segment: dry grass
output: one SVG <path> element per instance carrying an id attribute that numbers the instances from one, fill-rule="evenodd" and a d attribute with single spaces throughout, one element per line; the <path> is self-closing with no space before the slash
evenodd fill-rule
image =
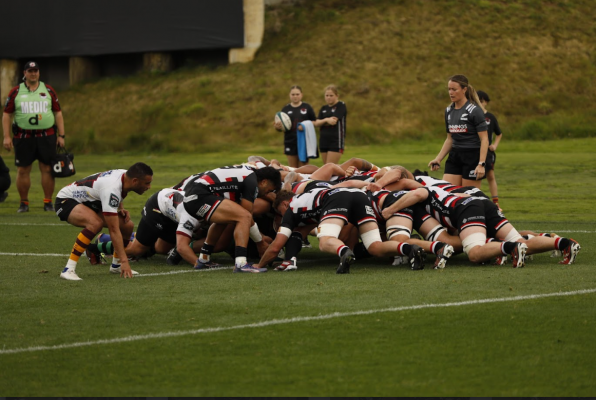
<path id="1" fill-rule="evenodd" d="M 255 61 L 249 64 L 179 70 L 167 75 L 140 75 L 127 79 L 111 79 L 85 85 L 60 94 L 69 131 L 73 133 L 75 145 L 96 151 L 124 150 L 132 147 L 147 151 L 209 151 L 227 143 L 232 149 L 250 141 L 279 146 L 280 136 L 270 126 L 272 115 L 287 102 L 289 87 L 298 83 L 304 88 L 305 100 L 317 111 L 323 104 L 323 88 L 332 82 L 339 86 L 341 99 L 348 105 L 348 144 L 387 143 L 396 139 L 438 137 L 444 135 L 443 110 L 447 104 L 446 81 L 449 76 L 458 73 L 466 74 L 474 86 L 488 92 L 493 100 L 490 109 L 498 116 L 503 127 L 512 138 L 540 138 L 590 135 L 596 119 L 594 111 L 596 63 L 595 43 L 596 29 L 592 2 L 586 0 L 572 1 L 443 1 L 334 0 L 322 2 L 311 0 L 294 7 L 282 6 L 267 8 L 265 41 Z"/>

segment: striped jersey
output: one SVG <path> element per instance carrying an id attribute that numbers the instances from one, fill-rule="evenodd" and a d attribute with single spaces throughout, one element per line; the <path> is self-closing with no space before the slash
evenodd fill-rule
<path id="1" fill-rule="evenodd" d="M 124 175 L 127 171 L 123 169 L 117 169 L 94 174 L 74 182 L 60 190 L 57 195 L 58 198 L 71 199 L 81 203 L 101 202 L 101 206 L 103 214 L 117 214 L 119 205 L 126 196 L 122 192 Z"/>

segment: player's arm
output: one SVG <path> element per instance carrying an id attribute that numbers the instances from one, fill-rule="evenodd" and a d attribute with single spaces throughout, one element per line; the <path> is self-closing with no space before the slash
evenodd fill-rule
<path id="1" fill-rule="evenodd" d="M 271 238 L 262 235 L 257 225 L 252 218 L 252 224 L 250 228 L 249 233 L 250 238 L 254 241 L 257 247 L 259 254 L 263 254 L 271 240 Z M 253 212 L 254 204 L 248 200 L 243 198 L 241 201 L 241 206 L 251 213 L 251 217 Z"/>
<path id="2" fill-rule="evenodd" d="M 104 216 L 114 248 L 114 253 L 120 258 L 121 262 L 121 276 L 125 278 L 129 277 L 132 278 L 133 276 L 125 250 L 123 243 L 123 239 L 121 234 L 119 218 L 118 214 L 114 214 L 110 213 L 108 214 L 104 213 Z"/>
<path id="3" fill-rule="evenodd" d="M 262 256 L 259 262 L 255 267 L 259 268 L 265 266 L 275 259 L 281 250 L 287 242 L 292 231 L 290 229 L 282 227 L 278 232 L 275 238 L 271 244 L 267 247 Z"/>
<path id="4" fill-rule="evenodd" d="M 429 191 L 423 188 L 420 188 L 415 190 L 411 191 L 403 196 L 396 202 L 382 211 L 382 215 L 386 220 L 390 217 L 396 212 L 403 209 L 428 199 Z"/>
<path id="5" fill-rule="evenodd" d="M 190 246 L 191 238 L 185 234 L 178 232 L 176 234 L 176 249 L 177 251 L 183 259 L 192 265 L 196 265 L 198 258 Z"/>
<path id="6" fill-rule="evenodd" d="M 4 136 L 3 144 L 4 148 L 9 151 L 13 148 L 13 143 L 11 135 L 11 130 L 12 114 L 7 113 L 3 112 L 2 122 L 3 132 L 3 138 Z"/>
<path id="7" fill-rule="evenodd" d="M 477 133 L 481 141 L 480 153 L 479 158 L 479 163 L 485 163 L 486 161 L 488 146 L 489 146 L 488 141 L 488 135 L 487 131 L 482 131 Z M 477 181 L 482 178 L 486 173 L 485 167 L 478 164 L 475 169 L 476 177 Z"/>
<path id="8" fill-rule="evenodd" d="M 391 191 L 412 190 L 422 187 L 423 187 L 423 185 L 416 181 L 408 178 L 404 178 L 397 182 L 392 183 L 385 186 L 386 189 Z"/>
<path id="9" fill-rule="evenodd" d="M 450 151 L 452 147 L 453 141 L 452 137 L 449 132 L 445 141 L 438 155 L 434 159 L 430 161 L 428 165 L 432 171 L 436 171 L 440 168 L 440 164 L 445 157 Z"/>
<path id="10" fill-rule="evenodd" d="M 502 136 L 500 133 L 499 135 L 495 135 L 495 139 L 493 143 L 490 147 L 490 150 L 494 152 L 495 151 L 496 151 L 501 140 Z"/>

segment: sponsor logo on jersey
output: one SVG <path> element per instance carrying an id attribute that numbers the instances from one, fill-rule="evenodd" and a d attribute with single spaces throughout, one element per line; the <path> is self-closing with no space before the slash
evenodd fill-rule
<path id="1" fill-rule="evenodd" d="M 332 209 L 326 210 L 324 214 L 322 215 L 326 215 L 330 213 L 338 213 L 338 212 L 342 213 L 347 213 L 348 211 L 348 209 L 344 208 L 334 208 L 336 209 Z M 371 210 L 372 212 L 372 209 Z"/>
<path id="2" fill-rule="evenodd" d="M 21 102 L 20 104 L 21 108 L 21 112 L 24 114 L 31 113 L 47 113 L 48 111 L 48 103 L 44 101 L 30 101 L 28 102 Z"/>
<path id="3" fill-rule="evenodd" d="M 294 112 L 290 110 L 290 111 L 287 112 L 288 115 L 292 114 Z"/>
<path id="4" fill-rule="evenodd" d="M 205 216 L 210 209 L 211 207 L 211 205 L 207 204 L 205 204 L 201 207 L 200 207 L 196 214 L 197 214 L 197 216 L 201 217 L 201 218 Z"/>
<path id="5" fill-rule="evenodd" d="M 449 125 L 449 132 L 452 133 L 465 133 L 469 130 L 467 130 L 467 125 L 463 124 L 459 125 Z"/>
<path id="6" fill-rule="evenodd" d="M 372 216 L 375 216 L 373 209 L 370 206 L 366 205 L 365 208 L 366 214 L 368 214 Z"/>
<path id="7" fill-rule="evenodd" d="M 184 228 L 190 231 L 192 231 L 194 230 L 194 226 L 191 221 L 186 221 L 183 225 Z"/>
<path id="8" fill-rule="evenodd" d="M 461 203 L 462 205 L 466 205 L 472 201 L 476 199 L 477 198 L 471 197 L 469 198 L 468 198 Z M 483 219 L 484 219 L 484 217 L 480 218 Z M 471 219 L 473 218 L 468 218 Z"/>
<path id="9" fill-rule="evenodd" d="M 399 197 L 408 192 L 406 191 L 401 191 L 397 192 L 394 192 L 393 195 L 395 197 Z"/>
<path id="10" fill-rule="evenodd" d="M 110 207 L 117 208 L 120 202 L 119 197 L 114 194 L 110 194 L 109 203 Z"/>
<path id="11" fill-rule="evenodd" d="M 326 113 L 327 111 L 328 110 L 323 110 L 322 113 Z"/>
<path id="12" fill-rule="evenodd" d="M 100 174 L 98 177 L 103 177 L 111 175 L 113 171 L 111 169 L 110 171 L 106 171 Z"/>
<path id="13" fill-rule="evenodd" d="M 479 220 L 485 220 L 485 217 L 483 216 L 476 216 L 474 217 L 464 218 L 463 221 L 464 224 L 470 221 Z"/>
<path id="14" fill-rule="evenodd" d="M 317 182 L 315 186 L 326 187 L 331 187 L 332 185 L 330 183 L 324 182 Z"/>

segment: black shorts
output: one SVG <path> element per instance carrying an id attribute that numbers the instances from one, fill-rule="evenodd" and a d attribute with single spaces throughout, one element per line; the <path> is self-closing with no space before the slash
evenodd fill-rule
<path id="1" fill-rule="evenodd" d="M 287 155 L 298 155 L 297 136 L 295 132 L 286 132 L 284 135 L 284 154 Z"/>
<path id="2" fill-rule="evenodd" d="M 480 227 L 487 228 L 486 222 L 485 209 L 483 200 L 470 197 L 466 199 L 456 206 L 453 215 L 452 225 L 461 233 L 465 229 L 471 227 Z"/>
<path id="3" fill-rule="evenodd" d="M 210 190 L 205 186 L 201 185 L 197 185 L 190 189 L 192 190 L 186 192 L 187 198 L 185 198 L 184 205 L 185 210 L 192 216 L 196 218 L 200 221 L 203 220 L 209 222 L 212 215 L 225 198 L 212 194 Z M 187 201 L 188 197 L 193 197 L 192 200 Z"/>
<path id="4" fill-rule="evenodd" d="M 494 169 L 494 165 L 496 162 L 496 153 L 492 151 L 489 150 L 487 153 L 486 166 L 485 170 L 487 171 L 492 170 Z"/>
<path id="5" fill-rule="evenodd" d="M 479 149 L 461 150 L 463 149 L 452 149 L 446 162 L 445 167 L 445 174 L 456 175 L 462 176 L 462 179 L 472 180 L 476 180 L 475 170 L 479 162 L 480 153 Z M 483 180 L 486 176 L 486 173 L 482 178 Z"/>
<path id="6" fill-rule="evenodd" d="M 18 167 L 28 167 L 36 160 L 49 166 L 56 154 L 57 136 L 54 134 L 49 136 L 22 138 L 13 138 L 13 142 L 15 153 L 15 165 Z"/>
<path id="7" fill-rule="evenodd" d="M 323 202 L 320 214 L 321 215 L 320 222 L 330 218 L 338 218 L 344 220 L 346 224 L 351 223 L 356 226 L 369 222 L 377 222 L 372 206 L 368 197 L 364 192 L 358 191 L 349 191 L 331 190 L 326 196 Z"/>
<path id="8" fill-rule="evenodd" d="M 393 216 L 402 217 L 409 219 L 413 222 L 413 218 L 414 212 L 412 208 L 404 208 L 402 209 L 397 211 L 393 213 Z M 399 197 L 395 197 L 390 194 L 386 196 L 385 197 L 383 204 L 383 209 L 387 208 L 388 207 L 398 201 L 401 196 Z"/>
<path id="9" fill-rule="evenodd" d="M 159 210 L 158 197 L 159 192 L 156 192 L 148 199 L 141 212 L 141 219 L 137 227 L 135 238 L 144 246 L 151 247 L 159 238 L 171 244 L 176 244 L 176 231 L 178 223 L 163 215 Z"/>
<path id="10" fill-rule="evenodd" d="M 337 152 L 343 154 L 344 150 L 344 141 L 342 140 L 340 141 L 336 133 L 333 135 L 324 135 L 326 136 L 321 135 L 319 143 L 319 150 L 321 153 L 332 152 Z"/>
<path id="11" fill-rule="evenodd" d="M 55 211 L 57 216 L 59 217 L 61 221 L 68 221 L 68 218 L 73 209 L 78 205 L 81 204 L 91 209 L 98 214 L 102 212 L 102 206 L 100 201 L 88 202 L 79 203 L 78 201 L 72 199 L 66 198 L 62 198 L 56 197 L 54 204 Z"/>
<path id="12" fill-rule="evenodd" d="M 487 231 L 487 237 L 494 238 L 496 237 L 496 233 L 502 228 L 510 222 L 505 218 L 504 214 L 500 211 L 498 206 L 488 199 L 483 201 L 485 211 Z"/>
<path id="13" fill-rule="evenodd" d="M 464 187 L 457 187 L 456 189 L 450 190 L 448 191 L 451 193 L 462 194 L 468 194 L 475 197 L 480 197 L 488 199 L 490 198 L 481 190 L 473 186 L 466 186 Z"/>

